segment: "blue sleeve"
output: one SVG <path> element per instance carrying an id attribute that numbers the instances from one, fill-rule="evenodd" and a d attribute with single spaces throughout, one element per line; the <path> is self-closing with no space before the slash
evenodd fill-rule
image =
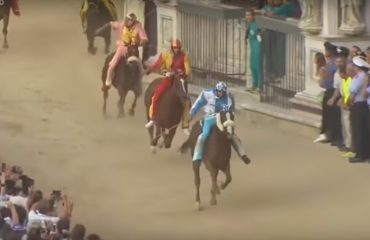
<path id="1" fill-rule="evenodd" d="M 193 105 L 190 110 L 190 114 L 192 117 L 198 113 L 200 109 L 206 105 L 207 103 L 207 102 L 204 96 L 204 92 L 202 92 L 198 97 Z"/>

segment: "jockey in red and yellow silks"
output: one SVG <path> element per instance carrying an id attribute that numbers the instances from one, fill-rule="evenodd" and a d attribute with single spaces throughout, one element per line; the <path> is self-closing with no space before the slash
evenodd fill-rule
<path id="1" fill-rule="evenodd" d="M 143 46 L 148 40 L 147 35 L 141 23 L 137 19 L 135 13 L 129 13 L 125 18 L 124 22 L 110 22 L 111 28 L 119 33 L 119 38 L 116 44 L 117 46 L 116 51 L 114 55 L 109 64 L 108 70 L 107 71 L 107 75 L 104 88 L 109 88 L 112 83 L 112 77 L 113 71 L 116 66 L 121 58 L 126 56 L 128 51 L 128 47 L 134 47 L 138 58 L 138 46 Z M 101 31 L 101 29 L 98 30 Z"/>
<path id="2" fill-rule="evenodd" d="M 180 41 L 176 39 L 172 41 L 171 46 L 171 51 L 162 52 L 154 64 L 148 68 L 147 74 L 148 74 L 158 68 L 161 68 L 162 71 L 182 72 L 184 75 L 182 78 L 186 80 L 187 77 L 190 73 L 190 67 L 188 57 L 186 53 L 181 50 L 182 46 Z M 144 126 L 148 128 L 152 126 L 155 122 L 155 117 L 160 98 L 164 93 L 171 85 L 171 76 L 165 76 L 155 90 L 152 99 L 152 101 L 149 112 L 150 121 Z M 183 128 L 185 133 L 188 134 L 189 123 L 190 119 L 189 113 L 190 105 L 190 101 L 186 101 L 184 108 L 183 119 Z"/>
<path id="3" fill-rule="evenodd" d="M 18 0 L 11 0 L 11 6 L 12 10 L 15 15 L 20 16 L 20 11 L 18 3 Z"/>

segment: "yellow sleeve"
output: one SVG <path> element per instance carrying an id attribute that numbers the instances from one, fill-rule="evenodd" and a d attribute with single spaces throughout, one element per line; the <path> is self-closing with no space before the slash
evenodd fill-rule
<path id="1" fill-rule="evenodd" d="M 185 54 L 184 61 L 185 74 L 188 76 L 190 73 L 190 66 L 188 56 L 189 55 Z"/>

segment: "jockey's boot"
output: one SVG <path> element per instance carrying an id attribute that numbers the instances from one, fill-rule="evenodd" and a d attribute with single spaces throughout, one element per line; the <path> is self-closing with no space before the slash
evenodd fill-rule
<path id="1" fill-rule="evenodd" d="M 203 135 L 199 135 L 197 139 L 197 140 L 194 150 L 193 161 L 201 161 L 202 157 L 203 150 L 204 140 L 202 136 Z"/>
<path id="2" fill-rule="evenodd" d="M 251 160 L 247 155 L 242 145 L 241 141 L 235 133 L 233 136 L 232 134 L 231 142 L 232 146 L 237 153 L 238 155 L 242 160 L 245 164 L 249 164 L 251 161 Z"/>
<path id="3" fill-rule="evenodd" d="M 249 164 L 251 162 L 250 158 L 246 155 L 242 155 L 241 158 L 245 164 Z"/>
<path id="4" fill-rule="evenodd" d="M 153 126 L 155 123 L 156 122 L 152 119 L 151 118 L 148 122 L 148 123 L 145 124 L 145 128 L 149 128 Z"/>

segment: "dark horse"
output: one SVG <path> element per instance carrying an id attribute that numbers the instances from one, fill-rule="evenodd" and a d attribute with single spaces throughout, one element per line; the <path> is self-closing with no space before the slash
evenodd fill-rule
<path id="1" fill-rule="evenodd" d="M 4 48 L 9 48 L 7 37 L 8 31 L 8 27 L 10 14 L 11 2 L 10 0 L 0 0 L 0 20 L 3 20 L 3 30 L 2 30 L 4 38 L 3 47 Z"/>
<path id="2" fill-rule="evenodd" d="M 118 117 L 124 117 L 124 107 L 125 99 L 129 91 L 132 91 L 134 94 L 134 99 L 131 107 L 128 113 L 132 116 L 134 116 L 137 99 L 142 93 L 142 84 L 143 68 L 141 60 L 135 56 L 131 56 L 127 58 L 125 57 L 121 58 L 114 71 L 112 84 L 117 90 L 119 94 L 120 98 L 117 105 L 118 107 Z M 109 63 L 113 56 L 114 52 L 106 57 L 104 66 L 102 72 L 102 79 L 103 87 L 105 84 L 106 76 Z M 103 88 L 103 96 L 104 100 L 103 107 L 103 113 L 106 117 L 106 104 L 108 96 L 108 89 Z M 129 49 L 129 53 L 131 52 Z"/>
<path id="3" fill-rule="evenodd" d="M 86 15 L 87 24 L 86 27 L 86 34 L 88 42 L 88 52 L 93 55 L 96 54 L 97 49 L 94 45 L 94 40 L 96 36 L 104 37 L 105 43 L 105 54 L 108 54 L 110 50 L 111 40 L 111 28 L 104 29 L 100 34 L 96 35 L 95 33 L 97 29 L 110 22 L 114 20 L 108 10 L 102 2 L 101 0 L 88 0 L 88 9 Z"/>
<path id="4" fill-rule="evenodd" d="M 150 136 L 150 142 L 152 151 L 154 154 L 159 139 L 163 136 L 163 141 L 165 148 L 170 148 L 174 136 L 176 132 L 177 127 L 181 121 L 183 113 L 183 106 L 187 98 L 186 88 L 185 83 L 182 79 L 182 75 L 179 73 L 177 73 L 172 76 L 172 84 L 170 88 L 162 95 L 158 105 L 156 116 L 156 125 L 151 127 L 148 129 Z M 146 108 L 147 114 L 147 120 L 149 120 L 149 109 L 151 104 L 151 100 L 154 93 L 155 89 L 161 82 L 162 78 L 158 78 L 151 82 L 147 89 L 145 93 L 144 100 Z M 153 137 L 154 132 L 154 128 L 156 129 L 155 133 L 155 137 Z M 162 144 L 159 145 L 162 147 Z"/>
<path id="5" fill-rule="evenodd" d="M 229 111 L 216 114 L 217 121 L 217 125 L 212 129 L 209 138 L 205 141 L 202 160 L 210 173 L 212 181 L 211 194 L 211 205 L 217 205 L 216 194 L 220 193 L 219 187 L 217 184 L 217 178 L 219 171 L 222 171 L 226 177 L 225 181 L 221 185 L 221 189 L 225 189 L 232 180 L 230 169 L 230 161 L 232 144 L 231 140 L 234 135 L 234 115 L 230 109 Z M 189 137 L 182 145 L 179 150 L 183 153 L 186 153 L 189 148 L 191 148 L 191 156 L 193 156 L 196 142 L 198 137 L 202 130 L 201 122 L 197 121 L 192 128 Z M 193 161 L 194 182 L 196 189 L 196 201 L 199 211 L 200 209 L 200 195 L 199 191 L 200 185 L 200 169 L 201 161 Z"/>

